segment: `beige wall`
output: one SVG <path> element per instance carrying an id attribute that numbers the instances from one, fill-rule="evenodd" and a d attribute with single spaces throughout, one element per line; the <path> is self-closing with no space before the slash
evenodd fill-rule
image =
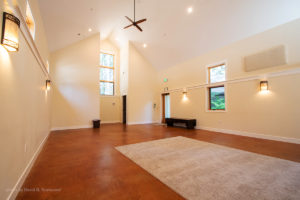
<path id="1" fill-rule="evenodd" d="M 0 144 L 1 148 L 0 153 L 1 160 L 0 165 L 0 199 L 6 199 L 22 174 L 42 142 L 48 134 L 50 129 L 50 114 L 49 110 L 50 98 L 51 93 L 45 91 L 45 84 L 46 78 L 33 54 L 30 50 L 21 33 L 19 33 L 20 45 L 19 51 L 8 53 L 1 45 L 0 48 L 0 113 Z M 37 0 L 29 0 L 36 24 L 36 37 L 35 42 L 39 50 L 44 61 L 48 60 L 48 49 L 42 21 L 39 13 Z M 19 0 L 18 2 L 23 14 L 25 11 L 25 0 Z M 0 2 L 1 14 L 0 27 L 2 27 L 2 12 L 5 9 L 2 1 Z"/>
<path id="2" fill-rule="evenodd" d="M 128 85 L 127 108 L 127 120 L 128 124 L 150 123 L 157 122 L 159 118 L 159 109 L 157 105 L 154 109 L 154 104 L 158 105 L 159 101 L 158 79 L 157 72 L 153 67 L 136 49 L 132 44 L 129 44 L 129 64 Z"/>
<path id="3" fill-rule="evenodd" d="M 128 77 L 129 59 L 129 43 L 128 41 L 123 43 L 120 47 L 120 94 L 123 95 L 127 95 L 128 91 Z"/>
<path id="4" fill-rule="evenodd" d="M 100 113 L 101 123 L 114 123 L 121 122 L 121 106 L 120 85 L 120 51 L 117 46 L 116 46 L 108 39 L 101 41 L 101 45 L 100 47 L 102 52 L 110 53 L 115 55 L 115 61 L 114 59 L 115 69 L 114 73 L 115 85 L 115 95 L 113 96 L 100 96 Z"/>
<path id="5" fill-rule="evenodd" d="M 99 119 L 99 111 L 100 107 L 99 104 L 100 99 L 99 88 L 99 66 L 100 44 L 100 34 L 95 34 L 95 35 L 64 48 L 52 53 L 50 62 L 51 66 L 51 75 L 54 82 L 53 87 L 53 103 L 51 120 L 53 129 L 75 128 L 88 127 L 92 125 L 91 121 L 94 119 Z"/>
<path id="6" fill-rule="evenodd" d="M 273 29 L 203 55 L 178 65 L 159 72 L 160 89 L 162 92 L 164 87 L 171 89 L 181 88 L 178 92 L 171 92 L 171 116 L 176 117 L 188 117 L 197 118 L 197 127 L 219 130 L 229 130 L 294 138 L 300 138 L 300 126 L 298 122 L 300 115 L 300 108 L 298 105 L 300 101 L 299 89 L 300 81 L 300 74 L 294 74 L 268 78 L 270 89 L 270 93 L 264 95 L 259 92 L 259 80 L 231 83 L 226 83 L 226 91 L 227 112 L 207 112 L 207 87 L 203 87 L 188 90 L 188 101 L 182 101 L 182 88 L 186 87 L 207 84 L 207 65 L 223 61 L 227 61 L 227 79 L 230 80 L 240 78 L 244 78 L 258 75 L 262 80 L 269 72 L 277 72 L 290 69 L 299 68 L 300 59 L 299 55 L 300 49 L 300 42 L 299 38 L 300 30 L 300 19 L 278 27 Z M 249 55 L 278 46 L 283 44 L 287 48 L 288 65 L 250 72 L 244 72 L 243 57 Z M 163 78 L 169 78 L 168 83 L 163 83 Z"/>

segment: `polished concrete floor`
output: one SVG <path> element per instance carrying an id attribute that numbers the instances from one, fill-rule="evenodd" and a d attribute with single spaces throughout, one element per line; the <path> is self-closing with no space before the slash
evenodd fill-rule
<path id="1" fill-rule="evenodd" d="M 127 126 L 120 124 L 113 125 L 101 125 L 101 129 L 84 129 L 60 131 L 55 131 L 51 133 L 27 178 L 17 199 L 28 199 L 32 200 L 41 199 L 68 199 L 72 200 L 101 199 L 170 199 L 174 200 L 183 198 L 130 160 L 117 151 L 114 147 L 129 144 L 176 136 L 183 136 L 234 148 L 293 161 L 300 162 L 300 145 L 288 143 L 252 138 L 200 130 L 190 130 L 172 127 L 170 128 L 159 125 L 137 125 Z"/>

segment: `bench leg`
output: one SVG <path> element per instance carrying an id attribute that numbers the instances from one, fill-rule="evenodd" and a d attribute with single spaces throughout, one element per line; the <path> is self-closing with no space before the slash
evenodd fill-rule
<path id="1" fill-rule="evenodd" d="M 167 122 L 167 126 L 173 126 L 173 122 Z"/>
<path id="2" fill-rule="evenodd" d="M 187 129 L 194 129 L 194 123 L 190 122 L 186 122 L 186 125 Z"/>

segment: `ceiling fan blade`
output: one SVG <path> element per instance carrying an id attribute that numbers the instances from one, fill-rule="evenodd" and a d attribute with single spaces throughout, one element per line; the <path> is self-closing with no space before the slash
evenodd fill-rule
<path id="1" fill-rule="evenodd" d="M 135 24 L 130 24 L 132 25 L 129 25 L 123 28 L 126 29 L 134 25 Z"/>
<path id="2" fill-rule="evenodd" d="M 134 23 L 134 21 L 129 18 L 130 17 L 124 16 L 132 23 Z"/>
<path id="3" fill-rule="evenodd" d="M 143 19 L 136 22 L 136 24 L 138 24 L 143 22 L 147 20 L 148 19 Z"/>
<path id="4" fill-rule="evenodd" d="M 135 24 L 136 28 L 137 28 L 142 32 L 143 31 L 139 25 Z"/>

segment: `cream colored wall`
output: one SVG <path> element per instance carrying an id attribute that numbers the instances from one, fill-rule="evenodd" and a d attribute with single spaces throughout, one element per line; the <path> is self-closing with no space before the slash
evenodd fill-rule
<path id="1" fill-rule="evenodd" d="M 22 174 L 42 142 L 50 132 L 50 114 L 49 110 L 51 93 L 45 91 L 45 85 L 46 77 L 43 73 L 34 56 L 21 33 L 19 31 L 20 46 L 19 51 L 9 53 L 0 45 L 0 97 L 0 144 L 1 148 L 0 153 L 1 160 L 0 165 L 0 199 L 6 199 Z M 48 59 L 48 49 L 42 21 L 38 8 L 38 4 L 37 0 L 29 0 L 32 7 L 32 11 L 36 22 L 36 37 L 35 42 L 39 50 L 44 61 Z M 25 12 L 25 0 L 16 1 L 23 12 Z M 2 12 L 6 10 L 2 0 L 0 3 L 1 18 L 0 27 L 2 27 Z"/>
<path id="2" fill-rule="evenodd" d="M 300 96 L 298 90 L 300 83 L 300 74 L 292 74 L 290 75 L 268 78 L 270 89 L 270 93 L 264 95 L 259 92 L 259 80 L 231 83 L 226 83 L 226 91 L 227 112 L 206 112 L 207 94 L 207 88 L 203 87 L 196 89 L 188 90 L 188 101 L 182 102 L 182 90 L 175 92 L 171 92 L 171 116 L 176 117 L 187 117 L 196 118 L 198 127 L 238 131 L 292 138 L 300 138 L 300 126 L 298 122 L 300 115 L 300 108 L 298 105 L 300 101 Z M 263 79 L 267 73 L 297 68 L 299 69 L 300 65 L 300 42 L 299 38 L 300 30 L 300 19 L 292 22 L 243 40 L 201 56 L 195 58 L 186 62 L 159 72 L 160 89 L 162 92 L 164 87 L 169 87 L 169 90 L 204 84 L 207 84 L 207 71 L 206 66 L 210 64 L 222 61 L 227 61 L 227 79 L 229 80 L 248 77 L 258 75 Z M 250 72 L 244 72 L 243 57 L 249 55 L 283 44 L 287 48 L 288 65 L 267 69 Z M 168 83 L 163 83 L 163 78 L 169 78 Z"/>
<path id="3" fill-rule="evenodd" d="M 123 97 L 123 95 L 127 95 L 128 91 L 128 77 L 129 59 L 129 42 L 127 41 L 125 42 L 120 47 L 120 93 Z"/>
<path id="4" fill-rule="evenodd" d="M 51 66 L 51 74 L 53 81 L 53 103 L 51 120 L 53 129 L 75 128 L 88 127 L 92 125 L 91 121 L 94 119 L 99 119 L 99 110 L 100 108 L 99 103 L 100 99 L 99 88 L 99 66 L 100 44 L 100 34 L 95 34 L 95 35 L 52 53 L 50 62 Z"/>
<path id="5" fill-rule="evenodd" d="M 128 124 L 152 123 L 159 121 L 159 109 L 157 105 L 155 109 L 153 106 L 154 104 L 159 105 L 159 99 L 158 80 L 157 71 L 136 49 L 132 44 L 129 44 L 129 66 L 128 85 L 127 108 L 127 120 Z"/>
<path id="6" fill-rule="evenodd" d="M 115 55 L 115 72 L 114 76 L 115 80 L 115 95 L 113 96 L 101 96 L 100 99 L 100 113 L 101 123 L 112 123 L 121 122 L 121 106 L 120 85 L 120 52 L 118 48 L 111 42 L 107 39 L 102 41 L 101 42 L 101 51 L 113 54 Z"/>
<path id="7" fill-rule="evenodd" d="M 101 97 L 100 104 L 100 115 L 101 123 L 117 123 L 121 122 L 121 114 L 122 109 L 121 104 L 121 97 L 119 96 L 116 96 L 112 97 Z"/>

